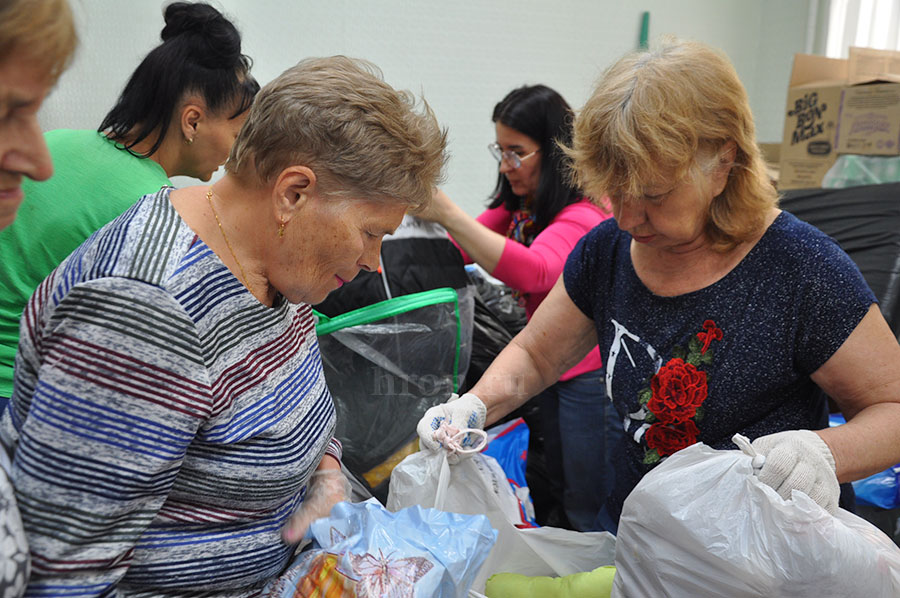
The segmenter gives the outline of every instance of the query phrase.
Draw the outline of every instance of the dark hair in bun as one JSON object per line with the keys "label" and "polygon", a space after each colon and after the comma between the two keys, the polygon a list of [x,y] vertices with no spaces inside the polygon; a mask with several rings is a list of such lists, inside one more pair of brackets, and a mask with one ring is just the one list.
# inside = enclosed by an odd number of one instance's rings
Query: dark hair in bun
{"label": "dark hair in bun", "polygon": [[241,37],[236,27],[216,9],[205,3],[174,2],[164,9],[165,24],[161,34],[162,43],[148,54],[133,73],[115,105],[105,117],[98,130],[107,132],[113,140],[122,142],[127,139],[126,150],[157,132],[154,144],[142,157],[148,157],[158,150],[168,129],[175,110],[186,94],[195,93],[202,97],[211,111],[217,113],[224,109],[231,110],[230,119],[240,115],[250,107],[259,85],[250,73],[251,59],[241,53]]}

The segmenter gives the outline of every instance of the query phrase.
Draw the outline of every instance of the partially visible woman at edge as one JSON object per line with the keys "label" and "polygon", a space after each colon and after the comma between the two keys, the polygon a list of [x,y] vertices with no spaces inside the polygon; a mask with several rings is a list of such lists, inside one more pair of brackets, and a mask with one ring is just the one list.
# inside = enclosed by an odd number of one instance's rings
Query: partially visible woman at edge
{"label": "partially visible woman at edge", "polygon": [[[438,222],[446,228],[469,262],[474,262],[516,291],[529,319],[562,272],[566,258],[581,236],[610,215],[589,198],[584,196],[570,183],[559,144],[571,142],[573,111],[559,93],[543,85],[523,86],[510,92],[493,110],[496,139],[488,148],[499,164],[498,180],[488,209],[475,219],[468,215],[439,190],[431,209],[420,217]],[[601,355],[596,348],[561,376],[560,380],[537,396],[538,416],[528,422],[538,428],[531,432],[543,439],[552,501],[548,505],[539,489],[533,489],[539,523],[589,530],[613,483],[613,470],[607,451],[621,434],[621,427],[605,394]]]}
{"label": "partially visible woman at edge", "polygon": [[252,596],[286,568],[310,520],[327,515],[334,503],[348,499],[349,485],[340,470],[341,447],[335,438],[335,408],[325,381],[311,306],[363,270],[376,270],[383,235],[395,231],[407,210],[429,202],[444,162],[445,136],[430,110],[417,110],[414,98],[387,85],[374,65],[344,57],[306,59],[271,81],[259,93],[231,151],[224,177],[213,185],[161,190],[144,197],[82,244],[38,288],[25,309],[11,405],[0,421],[0,439],[14,451],[13,475],[35,566],[28,591],[34,595],[141,596],[242,598]]}
{"label": "partially visible woman at edge", "polygon": [[44,182],[26,182],[23,187],[26,196],[18,221],[0,235],[0,408],[4,408],[12,392],[13,370],[21,312],[37,285],[93,232],[122,213],[143,195],[170,184],[169,177],[181,175],[207,180],[225,160],[259,85],[249,73],[250,59],[241,53],[241,36],[233,24],[209,4],[175,2],[166,6],[162,43],[151,51],[134,71],[117,102],[96,131],[59,129],[45,135],[55,167],[54,177]]}
{"label": "partially visible woman at edge", "polygon": [[[0,232],[14,221],[23,198],[22,183],[27,179],[44,180],[51,176],[54,169],[36,116],[44,99],[71,61],[77,42],[72,12],[66,0],[2,0],[0,4]],[[11,479],[13,471],[7,446],[0,448],[0,581],[0,598],[20,598],[24,593],[30,572],[29,550]],[[55,200],[64,203],[64,196]]]}

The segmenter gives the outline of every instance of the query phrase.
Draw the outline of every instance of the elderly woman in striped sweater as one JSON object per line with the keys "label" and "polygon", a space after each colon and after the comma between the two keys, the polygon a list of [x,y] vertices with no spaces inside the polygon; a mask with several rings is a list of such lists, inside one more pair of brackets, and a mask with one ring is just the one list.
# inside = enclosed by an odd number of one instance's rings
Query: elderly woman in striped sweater
{"label": "elderly woman in striped sweater", "polygon": [[13,473],[35,566],[28,591],[79,592],[78,596],[250,596],[285,567],[309,520],[327,513],[335,502],[346,498],[346,481],[340,472],[340,446],[334,438],[335,410],[324,379],[310,306],[364,269],[376,269],[382,236],[395,230],[407,210],[429,201],[444,162],[445,137],[429,110],[417,110],[413,98],[388,86],[371,64],[342,57],[304,60],[262,89],[232,148],[224,178],[209,187],[167,188],[146,197],[83,244],[41,284],[24,312],[11,407],[0,424],[2,440],[15,451]]}

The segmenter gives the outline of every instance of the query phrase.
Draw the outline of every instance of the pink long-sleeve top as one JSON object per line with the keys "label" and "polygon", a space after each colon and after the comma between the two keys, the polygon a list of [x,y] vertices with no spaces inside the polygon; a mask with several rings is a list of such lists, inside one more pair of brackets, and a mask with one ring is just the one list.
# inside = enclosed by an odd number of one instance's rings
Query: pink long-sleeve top
{"label": "pink long-sleeve top", "polygon": [[[567,257],[581,237],[598,224],[611,216],[598,207],[590,199],[585,198],[564,208],[548,226],[536,236],[530,247],[508,238],[498,264],[490,274],[512,288],[524,294],[526,315],[529,319],[561,275]],[[487,228],[506,236],[513,214],[502,205],[485,211],[476,218]],[[579,375],[603,367],[599,349],[596,345],[582,361],[561,376],[560,380],[565,381]],[[471,258],[460,248],[466,263],[472,263]]]}

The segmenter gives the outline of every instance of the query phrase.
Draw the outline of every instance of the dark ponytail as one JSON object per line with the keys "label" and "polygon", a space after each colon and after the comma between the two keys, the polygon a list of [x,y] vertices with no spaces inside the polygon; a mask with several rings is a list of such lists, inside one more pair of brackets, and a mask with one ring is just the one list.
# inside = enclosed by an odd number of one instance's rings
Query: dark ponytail
{"label": "dark ponytail", "polygon": [[213,7],[202,3],[175,2],[167,6],[164,11],[165,25],[161,33],[162,43],[151,51],[135,70],[115,105],[106,116],[98,129],[118,142],[129,141],[122,146],[128,150],[158,131],[158,135],[152,146],[143,157],[148,157],[158,150],[170,125],[175,110],[186,94],[194,92],[203,98],[212,113],[235,106],[228,118],[234,118],[248,109],[260,87],[249,72],[252,60],[241,53],[241,37],[235,26]]}
{"label": "dark ponytail", "polygon": [[[560,94],[543,84],[514,89],[495,106],[492,117],[493,122],[499,122],[535,140],[541,148],[541,170],[532,210],[537,233],[547,227],[561,210],[579,199],[579,192],[568,180],[565,157],[557,142],[570,146],[572,137],[573,114],[571,108]],[[511,212],[520,208],[521,198],[515,195],[504,174],[499,174],[497,184],[492,196],[491,208],[503,206]]]}

